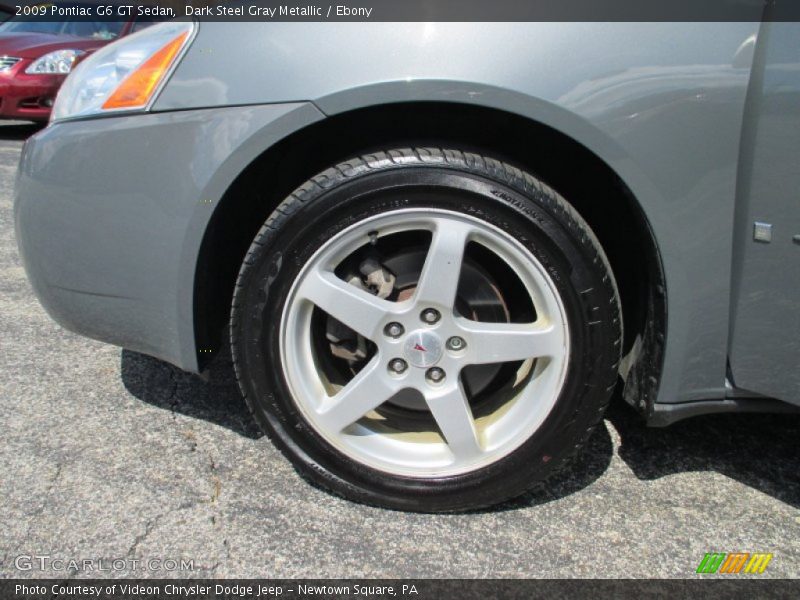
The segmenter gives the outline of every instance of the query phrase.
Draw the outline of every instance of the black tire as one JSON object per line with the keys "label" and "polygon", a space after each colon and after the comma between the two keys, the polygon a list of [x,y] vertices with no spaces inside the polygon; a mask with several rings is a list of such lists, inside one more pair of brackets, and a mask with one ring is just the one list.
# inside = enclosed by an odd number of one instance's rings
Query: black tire
{"label": "black tire", "polygon": [[[451,512],[489,506],[518,496],[561,470],[584,444],[601,419],[616,383],[622,336],[619,296],[608,260],[588,225],[562,197],[530,174],[493,159],[456,150],[423,148],[389,150],[355,158],[330,168],[301,185],[271,215],[254,240],[243,263],[235,289],[231,321],[232,352],[239,385],[256,420],[303,477],[325,489],[355,501],[402,510],[433,512]],[[509,455],[479,470],[450,477],[427,479],[393,476],[355,462],[328,445],[298,412],[282,374],[277,327],[291,285],[310,256],[335,233],[367,217],[403,206],[434,206],[474,215],[510,233],[546,267],[566,310],[570,333],[570,356],[566,379],[557,402],[542,426],[527,441]],[[416,192],[444,189],[449,193],[442,199],[430,201],[431,195]],[[409,192],[399,202],[397,189]]]}

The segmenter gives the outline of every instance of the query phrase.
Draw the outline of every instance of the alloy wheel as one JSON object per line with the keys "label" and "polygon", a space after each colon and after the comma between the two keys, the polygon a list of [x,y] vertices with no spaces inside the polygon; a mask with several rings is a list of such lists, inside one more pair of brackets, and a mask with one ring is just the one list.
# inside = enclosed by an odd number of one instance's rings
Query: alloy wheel
{"label": "alloy wheel", "polygon": [[[514,451],[539,428],[556,402],[565,380],[569,353],[569,332],[563,304],[545,267],[512,236],[483,220],[447,210],[403,209],[366,219],[334,236],[315,253],[294,282],[282,315],[280,349],[285,379],[297,407],[314,431],[338,450],[357,462],[393,475],[428,478],[455,475],[489,465]],[[399,256],[419,256],[417,272],[398,274]],[[481,321],[481,303],[503,306]]]}

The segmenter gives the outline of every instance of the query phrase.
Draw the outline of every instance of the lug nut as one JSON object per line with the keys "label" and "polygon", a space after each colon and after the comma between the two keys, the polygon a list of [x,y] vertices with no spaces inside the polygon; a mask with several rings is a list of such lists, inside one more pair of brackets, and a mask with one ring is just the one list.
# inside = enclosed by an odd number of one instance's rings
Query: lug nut
{"label": "lug nut", "polygon": [[389,368],[393,373],[398,374],[405,372],[408,366],[405,360],[399,358],[395,358],[389,362]]}
{"label": "lug nut", "polygon": [[441,315],[437,310],[429,308],[422,311],[421,316],[422,321],[428,324],[433,324],[439,321]]}
{"label": "lug nut", "polygon": [[396,322],[391,323],[387,324],[384,330],[385,335],[392,338],[397,338],[401,336],[404,332],[404,328],[401,324]]}
{"label": "lug nut", "polygon": [[428,380],[434,383],[438,383],[444,380],[446,375],[443,369],[436,367],[428,369],[426,376]]}
{"label": "lug nut", "polygon": [[464,339],[457,336],[455,336],[448,339],[446,343],[447,348],[452,351],[460,351],[466,347],[466,343]]}

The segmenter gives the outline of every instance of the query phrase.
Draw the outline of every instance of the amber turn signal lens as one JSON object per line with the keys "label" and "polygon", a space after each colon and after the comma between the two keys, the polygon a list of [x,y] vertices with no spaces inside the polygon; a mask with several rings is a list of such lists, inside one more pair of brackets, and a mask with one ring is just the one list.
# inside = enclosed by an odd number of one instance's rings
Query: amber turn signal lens
{"label": "amber turn signal lens", "polygon": [[165,45],[140,66],[124,80],[102,106],[103,109],[137,108],[145,106],[150,99],[156,88],[172,64],[183,45],[189,33],[184,32]]}

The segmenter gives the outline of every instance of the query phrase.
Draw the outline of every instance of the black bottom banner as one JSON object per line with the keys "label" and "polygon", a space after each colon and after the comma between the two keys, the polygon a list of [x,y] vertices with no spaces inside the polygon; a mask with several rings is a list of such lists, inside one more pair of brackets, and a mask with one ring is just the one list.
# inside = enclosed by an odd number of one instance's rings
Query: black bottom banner
{"label": "black bottom banner", "polygon": [[800,580],[723,579],[687,580],[530,580],[409,580],[398,579],[376,580],[268,580],[217,580],[211,579],[177,580],[54,579],[0,580],[0,597],[4,600],[104,600],[221,599],[262,600],[320,598],[389,600],[396,598],[415,600],[436,600],[440,598],[476,599],[601,598],[695,598],[702,594],[703,598],[800,598]]}

